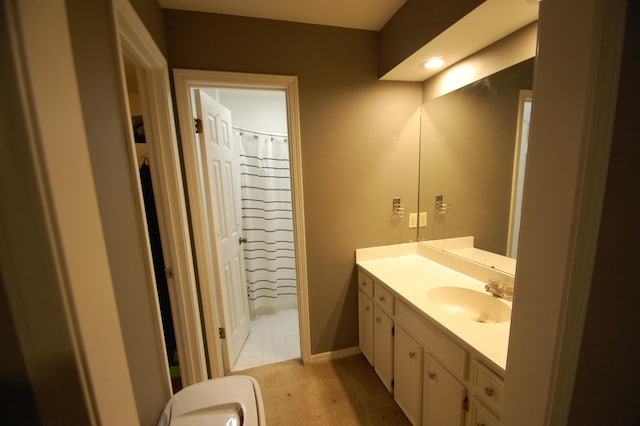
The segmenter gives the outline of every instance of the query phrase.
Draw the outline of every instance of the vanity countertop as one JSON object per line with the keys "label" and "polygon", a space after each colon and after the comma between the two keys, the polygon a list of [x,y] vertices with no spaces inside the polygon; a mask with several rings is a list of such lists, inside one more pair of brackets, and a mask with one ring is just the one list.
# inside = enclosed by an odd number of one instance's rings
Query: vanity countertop
{"label": "vanity countertop", "polygon": [[[416,249],[415,242],[382,248],[363,249],[357,250],[357,264],[367,272],[392,290],[428,319],[447,331],[473,350],[492,363],[504,374],[506,366],[510,321],[498,323],[483,323],[465,319],[442,310],[430,301],[426,293],[434,287],[453,286],[472,289],[483,293],[485,283],[441,264],[430,259]],[[499,299],[510,307],[512,302]]]}

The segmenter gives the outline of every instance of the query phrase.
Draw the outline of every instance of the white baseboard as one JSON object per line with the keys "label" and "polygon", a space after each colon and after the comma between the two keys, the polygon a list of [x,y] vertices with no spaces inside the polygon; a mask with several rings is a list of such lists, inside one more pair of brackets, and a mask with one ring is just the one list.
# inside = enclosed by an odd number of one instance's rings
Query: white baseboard
{"label": "white baseboard", "polygon": [[310,357],[310,364],[320,363],[347,357],[356,355],[361,353],[358,345],[353,347],[346,348],[338,350],[326,352],[318,354],[312,354]]}

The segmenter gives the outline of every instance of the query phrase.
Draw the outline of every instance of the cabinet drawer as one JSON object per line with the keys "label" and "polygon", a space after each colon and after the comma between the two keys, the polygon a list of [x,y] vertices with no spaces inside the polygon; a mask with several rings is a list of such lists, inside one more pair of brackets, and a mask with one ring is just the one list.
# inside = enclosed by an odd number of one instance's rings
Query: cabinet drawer
{"label": "cabinet drawer", "polygon": [[359,289],[365,293],[368,297],[373,297],[373,278],[368,275],[360,270],[358,272],[358,283]]}
{"label": "cabinet drawer", "polygon": [[499,414],[501,410],[503,398],[503,380],[498,376],[476,360],[472,361],[471,384],[474,394],[484,402],[494,413]]}
{"label": "cabinet drawer", "polygon": [[499,426],[499,421],[496,417],[483,407],[481,403],[474,398],[471,398],[470,407],[470,417],[469,426]]}
{"label": "cabinet drawer", "polygon": [[393,293],[377,282],[375,282],[374,287],[374,298],[377,305],[381,307],[386,312],[391,315],[395,314],[394,313],[394,302],[395,298]]}
{"label": "cabinet drawer", "polygon": [[398,322],[402,323],[405,328],[410,331],[421,340],[424,345],[426,350],[430,353],[454,374],[460,379],[465,380],[467,371],[467,352],[449,339],[439,331],[429,324],[426,319],[417,313],[403,302],[399,301],[396,304],[396,317]]}

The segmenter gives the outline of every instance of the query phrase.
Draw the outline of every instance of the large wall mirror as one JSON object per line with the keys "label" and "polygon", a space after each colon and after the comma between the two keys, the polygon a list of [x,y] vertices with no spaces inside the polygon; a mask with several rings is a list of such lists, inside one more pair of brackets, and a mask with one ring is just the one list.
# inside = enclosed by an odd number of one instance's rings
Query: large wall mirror
{"label": "large wall mirror", "polygon": [[516,254],[519,219],[519,197],[521,193],[523,172],[526,159],[526,144],[530,111],[534,58],[518,63],[444,95],[425,101],[422,106],[420,156],[419,212],[427,212],[427,225],[418,228],[418,242],[473,236],[473,246],[484,251],[515,258]]}

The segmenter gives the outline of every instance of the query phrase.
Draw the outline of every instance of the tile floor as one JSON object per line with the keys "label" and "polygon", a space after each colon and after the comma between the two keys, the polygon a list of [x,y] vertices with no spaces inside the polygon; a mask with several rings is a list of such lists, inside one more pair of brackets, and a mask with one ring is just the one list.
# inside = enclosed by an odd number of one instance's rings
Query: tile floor
{"label": "tile floor", "polygon": [[298,314],[297,309],[288,309],[273,315],[263,315],[251,322],[251,330],[249,336],[231,371],[236,371],[263,365],[275,363],[300,357]]}

